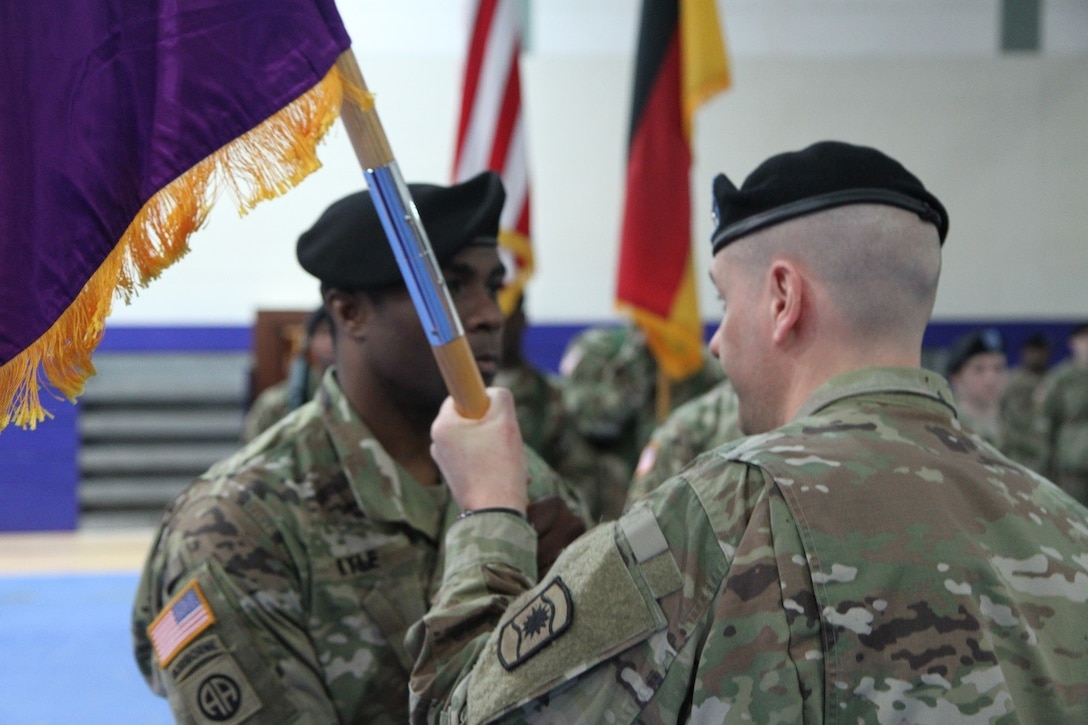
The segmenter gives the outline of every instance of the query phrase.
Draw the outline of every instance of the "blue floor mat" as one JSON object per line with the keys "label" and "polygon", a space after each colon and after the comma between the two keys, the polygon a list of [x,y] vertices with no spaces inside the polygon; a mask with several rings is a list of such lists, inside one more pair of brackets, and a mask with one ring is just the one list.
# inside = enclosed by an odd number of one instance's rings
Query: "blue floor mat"
{"label": "blue floor mat", "polygon": [[97,575],[0,577],[0,723],[14,725],[68,725],[72,723],[123,725],[152,725],[173,723],[166,701],[154,695],[146,686],[131,655],[130,610],[138,576],[127,575]]}

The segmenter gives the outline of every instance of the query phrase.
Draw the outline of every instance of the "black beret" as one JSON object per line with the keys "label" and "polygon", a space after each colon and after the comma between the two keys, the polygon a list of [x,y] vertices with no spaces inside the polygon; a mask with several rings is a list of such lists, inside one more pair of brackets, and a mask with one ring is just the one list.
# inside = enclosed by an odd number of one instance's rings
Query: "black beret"
{"label": "black beret", "polygon": [[823,141],[799,151],[779,154],[765,161],[750,174],[739,189],[722,173],[713,182],[714,211],[717,225],[711,240],[714,253],[735,240],[762,229],[808,214],[843,205],[871,203],[890,205],[914,212],[937,227],[942,246],[948,231],[948,217],[943,205],[925,189],[921,182],[898,162],[876,149],[832,141]]}
{"label": "black beret", "polygon": [[1051,345],[1049,337],[1044,333],[1033,333],[1024,339],[1019,347],[1024,348],[1049,349]]}
{"label": "black beret", "polygon": [[950,352],[947,362],[947,372],[949,376],[958,372],[970,358],[976,355],[986,353],[1004,353],[1005,351],[1003,339],[999,331],[993,328],[987,328],[971,332],[958,340]]}
{"label": "black beret", "polygon": [[[299,237],[296,250],[299,263],[304,269],[327,285],[348,289],[375,289],[403,282],[401,273],[369,191],[365,190],[350,195],[329,206],[313,226]],[[473,244],[496,244],[500,213],[506,196],[500,175],[487,171],[461,183],[449,187],[419,183],[407,184],[439,265],[443,264],[464,248]]]}

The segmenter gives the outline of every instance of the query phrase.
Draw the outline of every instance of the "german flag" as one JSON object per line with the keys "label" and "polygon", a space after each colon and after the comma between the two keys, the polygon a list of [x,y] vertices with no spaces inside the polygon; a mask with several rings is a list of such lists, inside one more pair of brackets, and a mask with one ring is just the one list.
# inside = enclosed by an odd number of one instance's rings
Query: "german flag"
{"label": "german flag", "polygon": [[637,52],[617,290],[617,306],[642,327],[662,373],[672,380],[682,380],[702,367],[704,343],[694,279],[692,252],[690,169],[693,116],[701,104],[730,85],[729,71],[714,0],[643,0]]}

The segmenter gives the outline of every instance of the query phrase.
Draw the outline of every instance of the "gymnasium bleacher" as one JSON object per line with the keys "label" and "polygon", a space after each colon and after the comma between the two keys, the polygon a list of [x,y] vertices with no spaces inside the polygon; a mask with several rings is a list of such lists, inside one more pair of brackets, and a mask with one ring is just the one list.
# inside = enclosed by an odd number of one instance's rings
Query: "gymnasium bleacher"
{"label": "gymnasium bleacher", "polygon": [[82,528],[111,528],[154,524],[165,504],[196,476],[237,449],[252,355],[240,352],[204,353],[118,353],[96,356],[97,375],[88,381],[78,420],[80,485],[78,495]]}

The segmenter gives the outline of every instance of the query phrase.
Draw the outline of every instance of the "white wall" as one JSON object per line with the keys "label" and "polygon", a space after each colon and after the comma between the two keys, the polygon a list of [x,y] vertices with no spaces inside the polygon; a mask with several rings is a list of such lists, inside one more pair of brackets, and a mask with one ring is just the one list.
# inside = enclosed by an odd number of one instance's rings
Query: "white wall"
{"label": "white wall", "polygon": [[[719,3],[731,51],[735,87],[703,108],[697,124],[697,160],[693,172],[697,258],[704,271],[709,255],[709,180],[720,170],[738,182],[769,154],[829,137],[879,146],[917,173],[948,207],[951,219],[943,285],[935,315],[941,319],[1088,317],[1084,280],[1088,272],[1088,182],[1088,4],[1080,0],[1047,0],[1043,22],[1043,53],[1005,57],[997,54],[999,4],[994,0],[732,0]],[[534,238],[539,271],[530,288],[530,313],[538,323],[611,319],[637,9],[634,0],[546,0],[531,5],[532,50],[523,57],[523,86],[534,188]],[[331,201],[362,186],[362,177],[342,128],[337,124],[321,151],[325,167],[280,199],[264,203],[242,220],[224,203],[215,209],[206,228],[193,237],[190,254],[126,306],[115,308],[110,324],[249,324],[258,308],[308,308],[317,301],[316,283],[296,266],[293,243]],[[467,23],[465,3],[445,0],[342,0],[339,5],[398,162],[408,180],[448,181]],[[715,317],[714,293],[700,272],[702,311],[707,320]]]}

